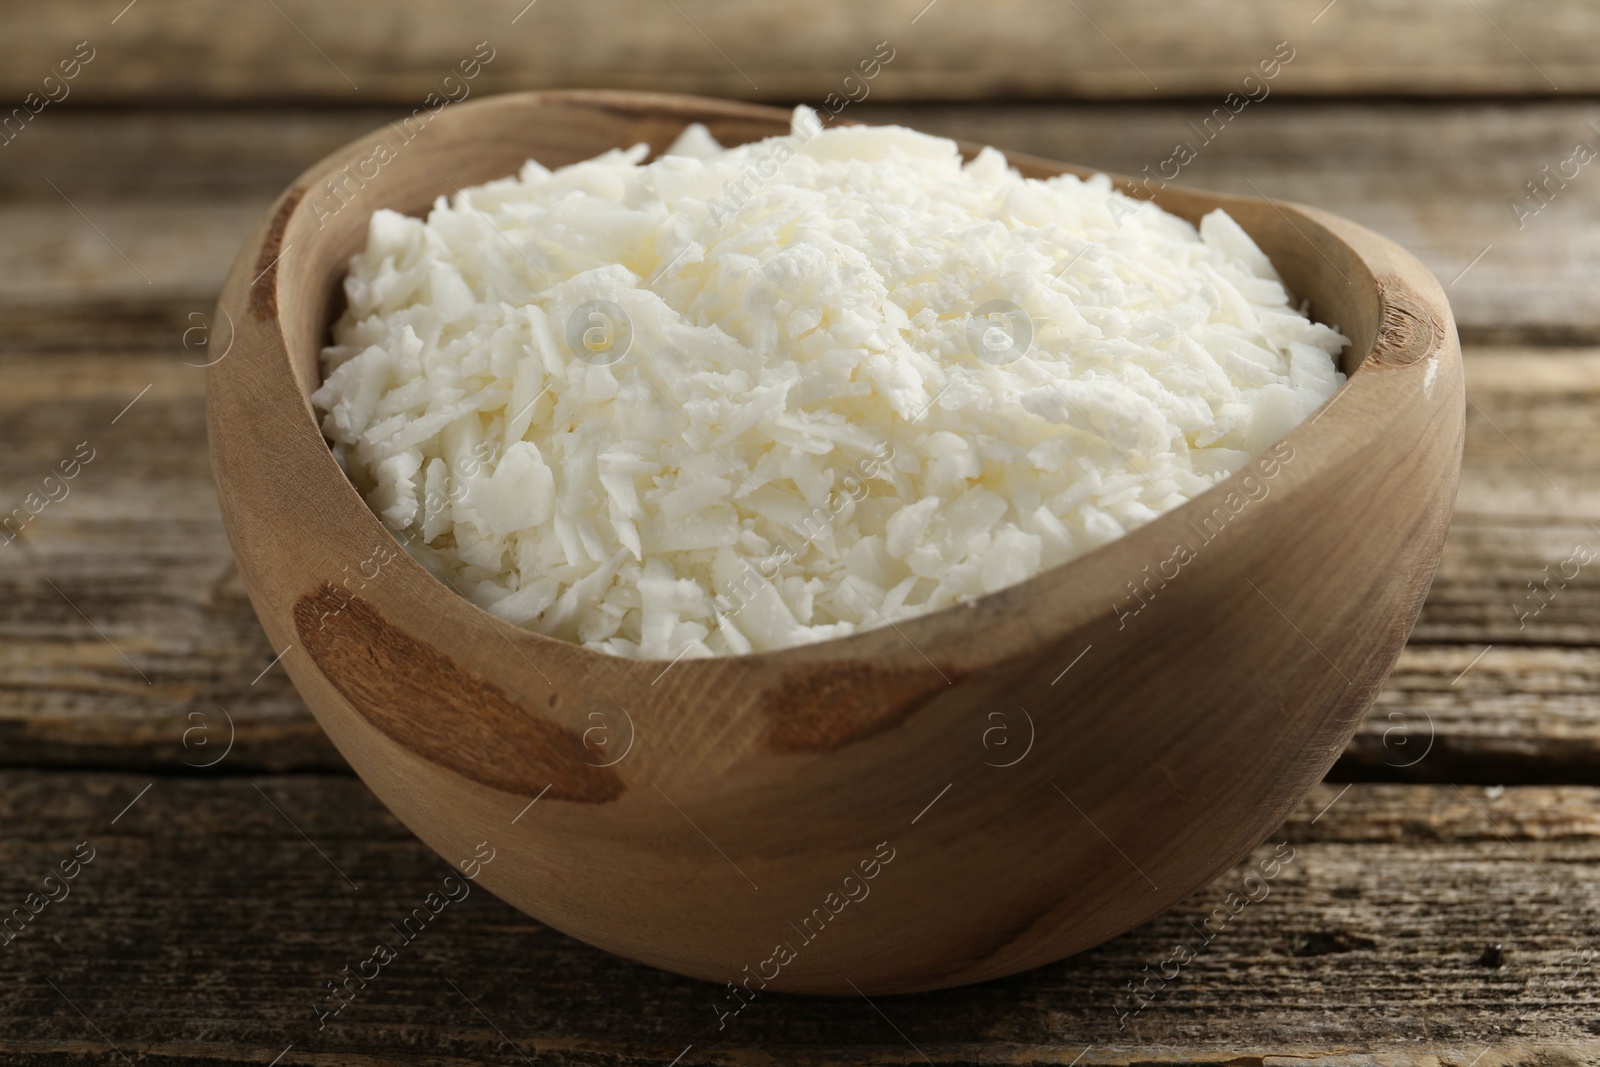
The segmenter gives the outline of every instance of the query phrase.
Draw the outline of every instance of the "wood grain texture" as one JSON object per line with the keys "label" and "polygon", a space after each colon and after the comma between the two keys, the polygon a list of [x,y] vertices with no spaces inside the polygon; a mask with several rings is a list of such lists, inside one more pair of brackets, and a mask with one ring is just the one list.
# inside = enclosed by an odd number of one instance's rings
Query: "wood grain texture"
{"label": "wood grain texture", "polygon": [[[1521,227],[1507,202],[1531,204],[1525,184],[1567,159],[1580,139],[1600,150],[1600,108],[1574,101],[1495,104],[1312,102],[1271,97],[1245,110],[1208,144],[1193,129],[1211,112],[1209,103],[877,107],[873,98],[853,113],[866,121],[890,121],[1127,174],[1159,167],[1180,140],[1198,149],[1178,182],[1252,197],[1260,193],[1324,207],[1391,237],[1422,260],[1447,286],[1464,340],[1477,343],[1600,343],[1600,183],[1587,166]],[[0,343],[44,343],[73,329],[143,337],[152,305],[166,304],[177,321],[193,310],[208,312],[233,254],[274,198],[303,168],[340,145],[405,113],[389,108],[318,111],[47,111],[0,156]],[[57,312],[68,306],[94,308],[93,316]]]}
{"label": "wood grain texture", "polygon": [[871,5],[825,0],[800,5],[693,0],[665,4],[638,0],[569,4],[523,0],[467,0],[446,6],[409,0],[377,8],[296,0],[241,5],[221,0],[163,0],[117,14],[121,5],[71,1],[0,8],[0,35],[9,52],[0,83],[7,98],[22,98],[82,39],[92,42],[97,55],[72,85],[70,101],[422,101],[426,93],[456,91],[442,82],[481,40],[496,52],[470,87],[478,91],[581,87],[648,89],[772,100],[823,99],[884,39],[897,50],[893,62],[870,86],[874,98],[937,99],[1220,95],[1234,88],[1281,41],[1292,41],[1296,56],[1277,81],[1281,91],[1311,94],[1536,94],[1594,92],[1600,77],[1587,45],[1600,33],[1600,16],[1577,0],[1520,5],[1511,0],[1478,0],[1478,11],[1416,0],[1393,2],[1301,0],[1270,4],[1094,0],[1001,0],[983,5],[917,0]]}
{"label": "wood grain texture", "polygon": [[1496,645],[1485,652],[1485,645],[1433,645],[1414,643],[1404,653],[1374,707],[1331,774],[1333,781],[1367,780],[1486,783],[1573,782],[1600,784],[1600,719],[1594,712],[1600,701],[1600,654],[1592,647],[1560,648]]}
{"label": "wood grain texture", "polygon": [[[65,904],[48,906],[28,938],[0,950],[0,1060],[25,1066],[125,1062],[104,1038],[140,1063],[266,1064],[316,1024],[310,1002],[447,871],[351,777],[260,778],[271,798],[363,887],[357,894],[238,773],[346,768],[293,690],[261,634],[230,562],[202,449],[203,349],[184,346],[193,313],[209,313],[229,257],[276,192],[311,160],[392,116],[375,110],[99,113],[52,108],[0,157],[0,488],[13,503],[80,440],[112,444],[29,529],[19,558],[0,557],[0,765],[149,768],[152,776],[17,772],[0,775],[0,906],[13,908],[76,842],[91,839],[152,780],[155,788],[113,827],[116,864],[90,865]],[[1505,840],[1451,789],[1335,785],[1314,791],[1284,831],[1300,852],[1282,880],[1137,1020],[1137,1039],[1117,1030],[1109,996],[1168,957],[1185,924],[1203,922],[1238,874],[1159,921],[1062,964],[967,991],[874,1001],[937,1063],[1057,1063],[1112,1063],[1562,1065],[1595,1062],[1595,977],[1565,961],[1587,946],[1595,868],[1592,789],[1466,790],[1512,839]],[[1419,631],[1333,774],[1347,778],[1600,783],[1600,588],[1588,571],[1520,630],[1510,608],[1600,512],[1600,483],[1584,452],[1600,435],[1592,349],[1469,352],[1469,422],[1459,508]],[[1322,203],[1397,237],[1447,280],[1488,242],[1497,246],[1450,290],[1464,329],[1479,341],[1593,343],[1597,205],[1586,174],[1520,233],[1502,201],[1545,163],[1564,158],[1590,112],[1570,104],[1304,105],[1276,96],[1201,154],[1194,183]],[[542,1062],[666,1065],[692,1042],[680,1065],[922,1062],[865,1002],[773,998],[744,1012],[717,1042],[710,987],[615,959],[556,934],[478,891],[323,1035],[297,1042],[281,1063],[523,1063],[494,1027]],[[861,112],[1126,171],[1164,157],[1193,114],[1188,105],[922,108],[873,112]],[[150,287],[41,180],[51,177],[159,284]],[[231,753],[213,770],[172,773],[214,759],[228,735],[224,706],[238,727]],[[1508,949],[1499,971],[1472,965],[1489,941]],[[92,619],[155,683],[148,687],[90,625]],[[42,978],[51,978],[102,1031],[99,1035]],[[113,426],[109,422],[147,383],[154,387]],[[1518,856],[1519,848],[1555,880],[1559,894]],[[43,579],[49,576],[89,618],[80,617]],[[1341,0],[1328,19],[1372,6]],[[16,39],[2,35],[10,78]]]}
{"label": "wood grain texture", "polygon": [[[10,772],[0,773],[0,904],[16,907],[80,841],[96,850],[62,902],[46,905],[0,953],[0,1059],[22,1066],[123,1062],[193,1064],[403,1064],[560,1063],[582,1067],[744,1065],[1036,1064],[1164,1065],[1186,1063],[1312,1067],[1572,1065],[1600,1056],[1598,972],[1580,953],[1596,947],[1600,877],[1600,791],[1582,788],[1318,787],[1248,862],[1160,919],[1070,960],[969,989],[904,997],[793,998],[766,993],[720,1029],[712,1005],[727,987],[670,976],[584,946],[532,921],[478,888],[446,907],[322,1030],[314,1006],[344,969],[362,962],[451,872],[350,777],[160,778],[113,826],[112,821],[153,779],[131,774]],[[1138,1013],[1127,1017],[1127,984],[1159,970],[1185,940],[1199,954]],[[1294,853],[1269,882],[1244,881],[1282,842]],[[1491,943],[1504,947],[1500,968],[1476,963]],[[864,935],[872,915],[841,917]],[[492,866],[511,857],[500,841]]]}

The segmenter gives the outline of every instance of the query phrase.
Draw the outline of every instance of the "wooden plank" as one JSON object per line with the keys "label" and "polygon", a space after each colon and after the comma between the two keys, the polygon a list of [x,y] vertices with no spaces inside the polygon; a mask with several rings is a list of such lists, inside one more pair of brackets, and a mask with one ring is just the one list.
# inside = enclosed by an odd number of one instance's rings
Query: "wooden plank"
{"label": "wooden plank", "polygon": [[[314,1007],[343,969],[364,960],[452,869],[412,839],[353,778],[319,776],[178,778],[120,774],[10,771],[0,774],[0,901],[15,907],[82,841],[95,851],[60,902],[46,905],[0,953],[0,1057],[11,1063],[76,1063],[113,1055],[185,1063],[486,1063],[801,1065],[996,1064],[1483,1064],[1592,1062],[1600,1047],[1589,1025],[1600,1002],[1592,963],[1600,872],[1600,790],[1579,788],[1319,787],[1276,836],[1242,866],[1154,922],[1073,959],[969,989],[875,1000],[759,997],[720,1030],[712,1002],[727,989],[654,971],[569,941],[478,890],[446,907],[320,1030]],[[1196,956],[1171,981],[1149,980],[1150,1000],[1135,1014],[1127,987],[1159,972],[1185,942]],[[1270,880],[1244,878],[1272,857],[1287,858]],[[1477,963],[1490,943],[1503,946],[1500,968]]]}
{"label": "wooden plank", "polygon": [[[1206,102],[1109,105],[862,107],[855,114],[1128,173],[1158,171],[1180,140],[1197,148],[1178,180],[1197,187],[1302,200],[1349,216],[1406,245],[1447,284],[1464,339],[1477,343],[1600,343],[1600,183],[1585,168],[1520,228],[1508,202],[1531,204],[1524,184],[1564,161],[1580,139],[1600,149],[1589,106],[1556,101],[1517,105],[1314,103],[1272,97],[1243,112],[1208,144],[1194,131],[1211,111]],[[237,248],[273,199],[305,166],[353,137],[400,114],[387,108],[320,112],[49,112],[0,154],[0,261],[0,344],[37,340],[42,307],[74,305],[118,332],[121,314],[157,302],[207,309]]]}
{"label": "wooden plank", "polygon": [[1600,784],[1600,734],[1594,710],[1600,702],[1600,649],[1504,645],[1431,645],[1414,641],[1404,652],[1375,705],[1329,776],[1330,781],[1478,782],[1483,783],[1564,782]]}
{"label": "wooden plank", "polygon": [[0,35],[9,53],[0,82],[8,99],[42,89],[42,79],[84,39],[97,51],[69,88],[73,101],[185,100],[217,101],[306,100],[422,102],[428,92],[461,92],[442,80],[484,40],[494,58],[467,87],[480,92],[575,86],[654,89],[779,100],[816,99],[851,88],[841,82],[882,41],[891,42],[895,60],[868,88],[881,99],[1217,96],[1232,90],[1285,40],[1295,57],[1276,82],[1278,91],[1303,93],[1534,94],[1593,92],[1600,82],[1588,45],[1600,31],[1600,14],[1578,0],[1554,0],[1530,9],[1511,0],[1478,0],[1475,10],[1411,0],[1384,3],[1312,0],[1256,5],[1197,0],[1177,6],[1153,0],[1086,0],[1064,5],[1041,0],[1001,0],[981,5],[918,0],[875,6],[827,0],[802,6],[720,0],[615,0],[602,4],[537,4],[515,0],[463,0],[447,8],[417,0],[389,4],[380,20],[362,8],[297,0],[241,5],[219,0],[173,0],[127,7],[74,0],[46,5],[7,5],[0,13]]}
{"label": "wooden plank", "polygon": [[[202,352],[183,347],[180,318],[153,332],[147,352],[87,353],[53,349],[0,356],[0,495],[13,508],[84,441],[96,452],[60,502],[48,504],[11,545],[0,545],[0,645],[0,765],[176,768],[208,761],[232,719],[238,743],[230,765],[251,770],[342,768],[280,669],[255,678],[274,658],[239,586],[219,520],[204,451],[203,390]],[[1600,782],[1600,723],[1593,714],[1600,681],[1600,566],[1582,567],[1564,587],[1543,585],[1580,542],[1600,550],[1600,536],[1583,518],[1600,512],[1600,486],[1587,443],[1600,437],[1600,352],[1468,350],[1467,368],[1472,409],[1458,514],[1412,646],[1334,775],[1346,779]],[[1528,582],[1539,584],[1546,606],[1533,610]]]}
{"label": "wooden plank", "polygon": [[1457,509],[1477,517],[1526,526],[1544,519],[1555,519],[1539,565],[1516,581],[1521,601],[1523,582],[1540,578],[1540,568],[1552,554],[1569,555],[1575,541],[1583,539],[1600,550],[1600,531],[1594,524],[1600,516],[1600,498],[1590,488],[1597,403],[1600,399],[1600,363],[1592,350],[1565,350],[1559,358],[1541,362],[1537,370],[1521,363],[1519,350],[1475,352],[1469,371],[1469,427],[1466,464],[1483,477],[1462,487]]}

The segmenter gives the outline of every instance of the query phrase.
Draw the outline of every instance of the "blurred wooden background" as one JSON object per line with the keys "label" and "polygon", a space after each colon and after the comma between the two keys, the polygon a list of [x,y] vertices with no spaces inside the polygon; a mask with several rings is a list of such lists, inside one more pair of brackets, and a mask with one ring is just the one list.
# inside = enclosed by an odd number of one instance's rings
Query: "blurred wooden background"
{"label": "blurred wooden background", "polygon": [[0,9],[0,34],[10,58],[0,78],[6,97],[21,96],[76,41],[105,42],[107,63],[81,86],[82,100],[98,103],[406,102],[419,99],[482,39],[500,50],[481,87],[489,92],[558,87],[638,88],[794,102],[822,98],[881,39],[901,51],[875,92],[884,100],[1079,99],[1171,98],[1225,93],[1282,39],[1298,51],[1293,92],[1304,95],[1538,95],[1594,92],[1600,85],[1593,49],[1600,38],[1600,9],[1582,0],[1277,0],[1253,4],[1213,0],[897,0],[881,3],[821,0],[793,4],[728,0],[535,0],[395,0],[383,5],[312,0],[142,0],[110,26],[123,4],[112,0],[56,0],[48,6],[11,2]]}
{"label": "blurred wooden background", "polygon": [[[97,451],[70,491],[0,548],[0,914],[86,838],[100,850],[68,899],[0,950],[0,1059],[7,1063],[1600,1063],[1600,562],[1552,586],[1576,544],[1600,549],[1600,162],[1575,164],[1578,145],[1600,150],[1600,6],[1571,0],[912,0],[906,4],[576,0],[383,4],[305,0],[0,1],[0,512],[86,441]],[[236,579],[204,457],[208,313],[225,269],[269,202],[313,160],[430,94],[474,96],[529,87],[639,87],[821,106],[833,92],[863,121],[883,120],[1134,174],[1179,143],[1287,41],[1293,55],[1178,180],[1230,192],[1303,200],[1356,218],[1410,247],[1447,285],[1467,348],[1469,430],[1458,510],[1437,583],[1399,668],[1330,778],[1282,830],[1298,858],[1196,965],[1123,1029],[1112,1008],[1232,888],[1232,875],[1158,921],[1084,955],[998,984],[876,1003],[771,999],[719,1034],[708,987],[600,955],[479,894],[325,1031],[308,1006],[443,872],[345,769],[273,661]],[[846,81],[882,41],[895,56],[873,79]],[[458,70],[483,41],[493,51],[476,78]]]}

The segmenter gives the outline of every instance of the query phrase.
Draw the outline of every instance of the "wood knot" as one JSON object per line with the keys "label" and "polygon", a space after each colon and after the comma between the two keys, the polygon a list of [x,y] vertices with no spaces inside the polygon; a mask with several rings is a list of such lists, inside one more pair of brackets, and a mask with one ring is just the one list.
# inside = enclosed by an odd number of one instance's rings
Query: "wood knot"
{"label": "wood knot", "polygon": [[1382,314],[1369,362],[1387,366],[1402,366],[1409,365],[1436,351],[1446,329],[1434,312],[1411,288],[1398,278],[1388,276],[1377,279]]}
{"label": "wood knot", "polygon": [[301,644],[326,679],[372,725],[415,754],[487,786],[517,795],[534,796],[547,787],[552,798],[585,803],[605,803],[619,798],[626,790],[616,772],[598,765],[578,734],[540,717],[498,687],[385,619],[371,604],[326,582],[297,600],[292,613]]}

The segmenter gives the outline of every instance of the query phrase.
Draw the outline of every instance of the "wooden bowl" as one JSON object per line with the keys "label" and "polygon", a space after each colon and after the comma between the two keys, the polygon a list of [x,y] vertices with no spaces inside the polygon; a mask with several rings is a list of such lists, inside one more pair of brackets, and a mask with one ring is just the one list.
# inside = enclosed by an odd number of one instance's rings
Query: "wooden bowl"
{"label": "wooden bowl", "polygon": [[[1349,335],[1348,385],[1259,462],[1129,535],[1024,583],[963,606],[822,644],[757,655],[666,662],[617,659],[508,625],[473,605],[408,558],[333,461],[309,402],[349,257],[364,245],[369,214],[379,206],[419,214],[439,195],[515,172],[529,156],[553,168],[643,140],[660,150],[691,120],[734,144],[787,131],[786,112],[728,102],[637,93],[561,92],[502,96],[375,132],[312,167],[282,196],[233,265],[219,307],[235,329],[231,353],[210,370],[207,418],[221,507],[240,570],[262,624],[307,704],[362,779],[417,835],[452,864],[491,854],[478,883],[539,920],[604,949],[663,968],[749,989],[871,994],[946,987],[1006,975],[1076,953],[1153,917],[1227,871],[1271,832],[1338,756],[1400,653],[1430,585],[1450,516],[1463,442],[1464,396],[1458,339],[1442,288],[1409,254],[1361,227],[1315,208],[1166,188],[1156,202],[1191,221],[1221,205],[1253,236],[1315,316]],[[1028,175],[1089,171],[1012,156]]]}

